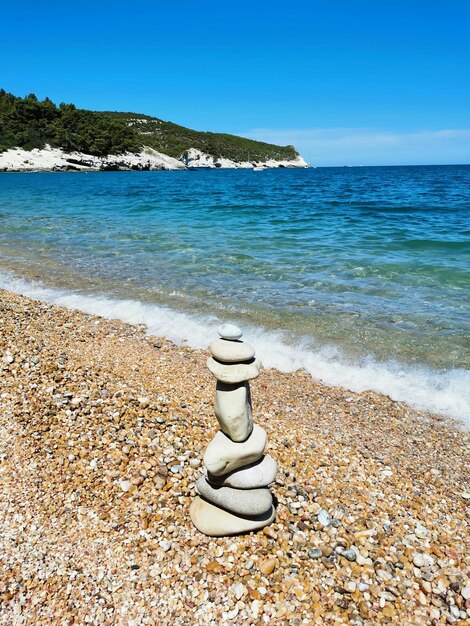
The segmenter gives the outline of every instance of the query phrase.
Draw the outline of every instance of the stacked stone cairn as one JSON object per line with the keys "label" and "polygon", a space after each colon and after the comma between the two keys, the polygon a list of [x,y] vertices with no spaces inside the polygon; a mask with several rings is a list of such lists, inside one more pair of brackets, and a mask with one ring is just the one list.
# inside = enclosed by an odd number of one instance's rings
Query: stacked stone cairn
{"label": "stacked stone cairn", "polygon": [[207,447],[204,457],[205,472],[196,483],[196,489],[199,495],[192,503],[190,509],[191,518],[197,529],[208,536],[225,536],[254,531],[272,523],[275,518],[275,509],[268,485],[275,480],[278,465],[272,457],[264,454],[266,442],[266,432],[260,427],[253,424],[249,381],[259,376],[261,364],[255,358],[255,352],[252,346],[241,340],[242,330],[231,324],[225,324],[218,329],[220,337],[210,345],[211,356],[207,362],[208,368],[217,380],[215,403],[215,413],[221,428]]}

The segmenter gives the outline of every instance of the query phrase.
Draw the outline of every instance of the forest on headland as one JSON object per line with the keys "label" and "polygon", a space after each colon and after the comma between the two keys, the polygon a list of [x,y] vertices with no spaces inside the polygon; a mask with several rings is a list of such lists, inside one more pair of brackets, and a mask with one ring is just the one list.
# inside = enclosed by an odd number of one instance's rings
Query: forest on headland
{"label": "forest on headland", "polygon": [[0,89],[0,152],[17,147],[29,150],[49,146],[61,148],[67,152],[76,151],[98,156],[130,152],[139,153],[145,145],[171,157],[180,158],[188,149],[195,148],[216,158],[225,158],[237,161],[291,160],[296,158],[297,152],[293,146],[278,146],[228,134],[197,131],[144,114],[79,109],[73,104],[61,103],[57,106],[50,98],[39,100],[34,93],[22,98]]}

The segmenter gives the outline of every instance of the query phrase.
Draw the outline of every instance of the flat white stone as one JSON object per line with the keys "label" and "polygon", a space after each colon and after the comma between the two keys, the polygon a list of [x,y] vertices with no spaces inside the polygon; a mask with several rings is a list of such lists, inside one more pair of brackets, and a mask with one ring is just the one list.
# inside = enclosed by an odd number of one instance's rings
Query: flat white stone
{"label": "flat white stone", "polygon": [[243,442],[249,437],[253,429],[251,402],[249,383],[245,382],[234,384],[227,384],[217,380],[215,403],[215,413],[222,431],[235,442]]}
{"label": "flat white stone", "polygon": [[263,514],[271,510],[272,504],[272,496],[269,490],[266,488],[246,490],[235,489],[230,487],[215,487],[209,484],[204,476],[201,476],[196,484],[196,489],[202,497],[215,505],[235,514],[245,516],[255,516]]}
{"label": "flat white stone", "polygon": [[240,328],[233,324],[227,323],[222,325],[218,329],[218,333],[223,339],[230,340],[237,340],[239,339],[244,335]]}
{"label": "flat white stone", "polygon": [[225,363],[238,363],[251,360],[255,354],[254,348],[249,344],[241,341],[235,340],[218,339],[211,343],[209,348],[214,358]]}
{"label": "flat white stone", "polygon": [[468,585],[461,589],[461,594],[465,601],[470,599],[470,585]]}
{"label": "flat white stone", "polygon": [[224,510],[206,501],[197,496],[193,501],[190,507],[190,514],[192,522],[199,531],[208,536],[227,536],[241,534],[260,529],[272,523],[276,516],[276,511],[274,507],[265,514],[250,518],[239,516]]}
{"label": "flat white stone", "polygon": [[239,489],[255,489],[267,486],[275,481],[277,470],[277,462],[269,455],[265,455],[256,462],[233,471],[231,473],[220,476],[216,476],[206,471],[207,480],[215,485],[231,487]]}
{"label": "flat white stone", "polygon": [[221,431],[216,434],[214,438],[209,444],[204,455],[204,463],[209,472],[217,476],[229,473],[238,468],[256,461],[263,455],[266,443],[266,432],[260,427],[255,425],[249,438],[242,443],[234,442]]}
{"label": "flat white stone", "polygon": [[207,366],[209,370],[219,381],[227,383],[237,383],[257,378],[260,372],[260,362],[254,359],[253,363],[242,363],[224,364],[211,357],[207,361]]}

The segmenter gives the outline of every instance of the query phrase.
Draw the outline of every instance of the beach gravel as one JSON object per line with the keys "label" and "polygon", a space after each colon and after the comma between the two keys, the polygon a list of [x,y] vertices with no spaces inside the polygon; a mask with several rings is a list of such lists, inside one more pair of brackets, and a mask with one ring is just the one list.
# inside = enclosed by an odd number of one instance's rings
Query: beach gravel
{"label": "beach gravel", "polygon": [[469,436],[458,425],[371,392],[357,393],[316,383],[305,371],[288,374],[266,369],[252,385],[254,419],[267,433],[267,453],[277,461],[280,470],[271,489],[277,500],[276,520],[268,529],[247,535],[218,538],[204,536],[193,527],[189,515],[204,451],[218,429],[213,410],[213,378],[206,368],[207,351],[193,350],[145,334],[145,328],[106,320],[0,291],[0,625],[207,625],[396,624],[402,626],[470,623],[468,492]]}

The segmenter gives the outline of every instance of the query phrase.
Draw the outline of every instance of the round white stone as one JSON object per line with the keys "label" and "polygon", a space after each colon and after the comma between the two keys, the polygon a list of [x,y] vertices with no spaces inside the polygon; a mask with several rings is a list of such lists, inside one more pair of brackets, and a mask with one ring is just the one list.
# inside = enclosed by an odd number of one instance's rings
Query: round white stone
{"label": "round white stone", "polygon": [[239,339],[244,335],[240,328],[235,325],[228,323],[221,325],[218,329],[218,333],[223,339],[230,340],[237,340]]}
{"label": "round white stone", "polygon": [[277,471],[277,463],[271,456],[265,455],[256,462],[233,471],[229,474],[220,476],[216,476],[206,471],[208,481],[215,485],[232,487],[238,489],[254,489],[268,486],[275,480]]}
{"label": "round white stone", "polygon": [[238,515],[249,516],[261,515],[271,509],[272,505],[272,497],[270,491],[266,488],[246,490],[235,489],[230,487],[215,487],[209,484],[203,475],[196,483],[196,489],[202,497],[215,505]]}
{"label": "round white stone", "polygon": [[242,443],[234,442],[221,431],[216,434],[214,438],[209,444],[204,455],[204,463],[209,472],[215,475],[220,475],[229,473],[238,468],[256,461],[263,455],[266,443],[266,432],[260,427],[255,425],[249,438]]}
{"label": "round white stone", "polygon": [[218,361],[211,356],[207,361],[207,366],[209,370],[214,376],[218,380],[225,383],[237,383],[253,379],[258,377],[260,372],[260,362],[254,359],[253,363],[239,363],[225,364]]}
{"label": "round white stone", "polygon": [[432,556],[426,553],[414,553],[412,557],[414,565],[419,568],[432,566],[434,564],[434,560]]}
{"label": "round white stone", "polygon": [[245,518],[226,511],[206,501],[197,496],[193,501],[190,508],[190,514],[192,522],[199,531],[209,536],[225,536],[234,535],[260,529],[270,524],[274,521],[276,515],[276,511],[274,507],[265,514],[249,518]]}
{"label": "round white stone", "polygon": [[211,343],[209,348],[214,358],[225,363],[238,363],[251,360],[255,354],[255,350],[250,344],[237,340],[218,339]]}

